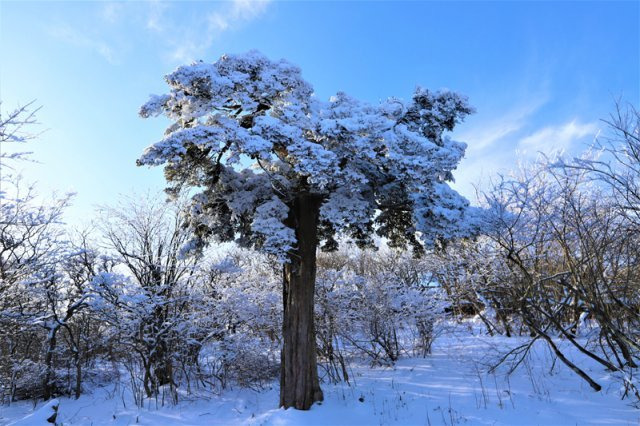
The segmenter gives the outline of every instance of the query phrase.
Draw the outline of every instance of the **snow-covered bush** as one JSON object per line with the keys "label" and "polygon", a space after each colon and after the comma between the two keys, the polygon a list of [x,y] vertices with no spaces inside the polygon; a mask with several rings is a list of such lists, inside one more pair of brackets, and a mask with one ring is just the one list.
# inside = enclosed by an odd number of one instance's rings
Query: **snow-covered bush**
{"label": "snow-covered bush", "polygon": [[486,237],[480,237],[473,240],[460,241],[449,244],[446,249],[428,254],[425,259],[426,268],[431,272],[433,281],[442,289],[450,303],[446,310],[451,319],[460,320],[466,317],[477,317],[485,324],[488,335],[503,334],[510,337],[514,329],[519,329],[521,324],[516,313],[517,308],[505,290],[505,283],[512,279],[512,273],[496,245]]}
{"label": "snow-covered bush", "polygon": [[282,301],[278,273],[267,256],[233,247],[225,249],[221,248],[210,253],[207,265],[201,268],[196,290],[200,295],[200,304],[206,306],[206,326],[202,327],[206,334],[201,335],[196,346],[200,368],[195,376],[200,378],[205,382],[214,383],[223,388],[229,385],[237,384],[242,386],[259,387],[277,376],[279,361],[279,347],[281,340],[281,317]]}
{"label": "snow-covered bush", "polygon": [[445,300],[440,290],[431,285],[429,271],[422,260],[388,250],[383,250],[376,252],[354,249],[345,251],[321,255],[319,263],[317,295],[318,303],[316,316],[319,350],[329,380],[348,380],[348,360],[354,357],[365,358],[374,363],[392,364],[405,354],[419,354],[425,357],[429,352],[439,324],[444,318]]}
{"label": "snow-covered bush", "polygon": [[219,381],[221,386],[235,385],[252,388],[260,388],[271,382],[279,374],[279,357],[273,346],[268,344],[258,336],[253,336],[247,333],[233,333],[210,345],[211,355],[209,362],[214,363],[216,372],[215,376]]}
{"label": "snow-covered bush", "polygon": [[[0,230],[0,382],[7,383],[4,387],[5,397],[10,400],[19,396],[25,396],[50,398],[56,391],[56,363],[60,348],[59,342],[60,332],[67,325],[69,320],[86,306],[84,288],[74,286],[62,265],[76,256],[64,233],[61,224],[61,216],[70,199],[70,196],[43,203],[37,200],[32,186],[24,187],[20,178],[2,176],[4,193],[0,194],[0,216],[2,223]],[[39,391],[35,391],[35,383],[39,383]],[[21,388],[20,383],[28,385]],[[39,374],[44,368],[44,375]]]}
{"label": "snow-covered bush", "polygon": [[[633,393],[640,397],[634,377],[640,358],[640,318],[638,311],[640,296],[638,257],[640,250],[639,230],[630,204],[621,205],[637,183],[637,170],[632,165],[638,127],[623,128],[639,121],[635,112],[632,121],[617,121],[613,131],[623,143],[609,145],[608,156],[595,160],[592,153],[587,153],[585,158],[569,161],[561,159],[543,159],[495,182],[494,186],[483,194],[486,207],[487,238],[462,250],[469,261],[450,264],[455,274],[474,278],[466,287],[467,293],[494,311],[496,322],[502,323],[507,334],[511,331],[531,336],[532,341],[501,360],[515,357],[517,366],[536,340],[543,340],[559,360],[586,381],[597,392],[602,387],[577,361],[568,358],[556,341],[563,338],[582,353],[619,377],[625,388],[625,393]],[[491,325],[484,316],[489,329],[500,330],[495,324]],[[485,284],[478,286],[476,278],[480,278]],[[617,165],[615,160],[627,159]]]}
{"label": "snow-covered bush", "polygon": [[33,185],[26,185],[20,176],[12,174],[14,161],[24,159],[29,153],[15,151],[10,145],[21,145],[33,138],[30,127],[36,123],[34,109],[28,104],[0,117],[0,187],[0,313],[0,400],[7,401],[20,398],[50,398],[56,394],[73,393],[79,396],[82,384],[82,366],[87,363],[87,333],[89,320],[88,309],[91,295],[88,286],[94,265],[84,249],[73,242],[63,224],[62,216],[72,197],[68,195],[47,201],[38,198]]}

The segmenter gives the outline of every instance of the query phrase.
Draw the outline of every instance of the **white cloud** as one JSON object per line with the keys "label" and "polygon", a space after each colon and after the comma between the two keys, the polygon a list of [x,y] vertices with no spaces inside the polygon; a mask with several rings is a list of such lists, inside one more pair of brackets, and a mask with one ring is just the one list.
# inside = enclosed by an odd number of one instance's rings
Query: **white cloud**
{"label": "white cloud", "polygon": [[530,154],[534,154],[540,152],[547,154],[570,149],[574,143],[584,138],[589,137],[594,138],[598,131],[597,123],[593,122],[589,123],[582,123],[575,119],[566,123],[555,126],[548,126],[541,129],[520,140],[518,147],[523,153]]}
{"label": "white cloud", "polygon": [[470,200],[475,200],[475,185],[482,187],[486,185],[490,178],[499,173],[504,173],[515,164],[515,148],[518,137],[531,123],[535,115],[550,99],[548,91],[544,88],[545,84],[541,84],[538,90],[533,91],[526,90],[519,101],[507,108],[493,113],[487,113],[480,109],[468,122],[461,125],[462,129],[454,134],[454,139],[467,142],[468,148],[465,157],[454,174],[456,181],[454,187]]}
{"label": "white cloud", "polygon": [[[588,142],[596,136],[599,129],[596,122],[585,122],[575,119],[562,124],[543,127],[528,133],[523,133],[521,127],[528,125],[525,115],[522,122],[515,120],[505,122],[502,128],[489,126],[485,128],[488,142],[483,147],[484,149],[473,150],[473,145],[479,138],[469,138],[469,151],[454,174],[457,181],[454,187],[471,200],[475,199],[475,184],[482,188],[486,188],[489,180],[500,173],[504,174],[516,168],[519,162],[535,160],[542,153],[549,155],[565,152],[576,148],[576,143],[581,141]],[[491,137],[490,129],[496,130],[495,137]],[[480,137],[486,133],[479,133]]]}
{"label": "white cloud", "polygon": [[161,35],[168,46],[169,51],[168,58],[173,61],[182,63],[202,58],[220,35],[224,32],[236,29],[262,16],[266,11],[271,0],[235,0],[231,1],[216,3],[217,8],[199,17],[188,25],[183,22],[175,22],[168,13],[157,4],[152,4],[147,22],[147,28],[152,29]]}
{"label": "white cloud", "polygon": [[455,135],[457,139],[468,143],[470,153],[475,153],[489,149],[508,136],[516,133],[526,126],[533,115],[548,101],[549,97],[544,91],[534,96],[528,97],[526,102],[511,107],[505,111],[490,117],[484,117],[481,111],[475,120],[477,124],[469,126],[459,134]]}
{"label": "white cloud", "polygon": [[231,17],[235,20],[251,20],[256,18],[264,13],[270,1],[271,0],[233,0],[232,4]]}
{"label": "white cloud", "polygon": [[97,53],[110,63],[116,63],[117,61],[114,49],[106,42],[97,38],[93,38],[66,25],[51,28],[50,33],[53,37],[55,37],[72,45],[92,50]]}
{"label": "white cloud", "polygon": [[153,0],[148,3],[147,15],[145,25],[146,29],[151,31],[158,32],[162,32],[164,29],[163,23],[165,10],[168,8],[168,4],[157,0]]}
{"label": "white cloud", "polygon": [[123,4],[119,2],[106,2],[102,7],[101,12],[101,16],[103,20],[107,22],[112,24],[117,22],[120,18],[123,10]]}
{"label": "white cloud", "polygon": [[208,51],[222,33],[240,28],[263,15],[266,11],[271,0],[238,0],[214,2],[210,3],[200,2],[189,3],[179,2],[172,3],[159,0],[154,0],[147,2],[110,2],[97,5],[95,9],[97,20],[58,24],[49,31],[51,35],[69,44],[96,52],[110,63],[118,63],[132,49],[136,39],[130,35],[135,31],[146,31],[159,48],[159,53],[164,59],[174,63],[184,63],[199,59],[209,58]]}

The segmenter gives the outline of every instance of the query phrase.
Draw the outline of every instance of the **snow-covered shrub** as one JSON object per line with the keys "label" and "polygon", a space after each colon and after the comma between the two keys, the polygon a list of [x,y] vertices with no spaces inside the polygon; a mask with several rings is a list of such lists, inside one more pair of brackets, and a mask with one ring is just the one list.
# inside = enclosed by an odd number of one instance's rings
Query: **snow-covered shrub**
{"label": "snow-covered shrub", "polygon": [[316,319],[319,350],[329,380],[348,380],[348,359],[352,357],[364,357],[375,363],[389,364],[397,361],[401,355],[412,353],[426,356],[429,352],[439,324],[443,317],[445,299],[439,289],[430,285],[430,273],[421,260],[389,250],[375,252],[363,250],[351,250],[321,255],[319,262],[316,296],[317,300]]}
{"label": "snow-covered shrub", "polygon": [[520,324],[515,314],[517,307],[512,299],[507,296],[504,284],[512,278],[512,274],[494,243],[486,237],[480,237],[473,240],[455,242],[447,245],[446,249],[428,254],[425,258],[425,265],[431,272],[433,281],[442,289],[450,303],[446,310],[447,314],[454,320],[460,320],[466,317],[477,317],[485,324],[488,335],[503,334],[509,337]]}
{"label": "snow-covered shrub", "polygon": [[42,397],[42,382],[45,376],[45,368],[44,364],[28,359],[23,360],[23,361],[5,365],[6,370],[2,372],[2,377],[6,379],[0,385],[0,390],[3,403],[9,403],[16,400],[31,399],[37,399]]}
{"label": "snow-covered shrub", "polygon": [[[9,400],[22,396],[43,397],[47,399],[60,392],[56,371],[61,348],[60,335],[71,319],[86,307],[86,296],[82,285],[76,286],[63,265],[78,257],[64,232],[61,221],[63,211],[70,202],[70,196],[43,203],[38,201],[32,186],[24,186],[20,178],[3,175],[1,179],[3,187],[8,193],[0,193],[0,216],[2,223],[0,230],[0,382],[6,383],[3,391]],[[44,366],[44,376],[35,377],[34,369],[24,370],[24,367]],[[35,382],[41,387],[37,392]]]}
{"label": "snow-covered shrub", "polygon": [[[625,393],[635,394],[640,399],[637,385],[632,379],[640,361],[640,318],[638,311],[640,296],[638,258],[640,250],[639,227],[629,215],[629,208],[626,204],[621,212],[619,196],[631,190],[626,184],[637,182],[637,172],[619,164],[586,158],[572,161],[542,159],[498,180],[483,196],[486,207],[487,239],[483,241],[485,257],[500,266],[486,275],[489,279],[480,293],[496,312],[496,320],[503,322],[508,335],[510,327],[518,333],[530,336],[531,342],[501,359],[516,358],[512,365],[519,365],[535,340],[543,340],[558,359],[587,382],[597,392],[602,386],[574,360],[567,358],[557,339],[567,340],[583,354],[618,376],[625,387]],[[629,145],[609,146],[610,154],[624,155]],[[625,139],[638,127],[630,127],[631,133],[616,128],[619,138]],[[471,273],[481,262],[471,262],[463,269]],[[610,173],[620,179],[602,177],[602,172]],[[595,184],[596,178],[605,178],[604,182]],[[585,327],[590,322],[593,328]]]}
{"label": "snow-covered shrub", "polygon": [[331,382],[349,381],[348,362],[349,355],[344,346],[344,338],[357,332],[358,327],[354,319],[354,299],[356,292],[355,283],[360,280],[359,276],[347,268],[348,259],[340,253],[334,253],[321,256],[316,282],[316,302],[315,313],[316,337],[320,362],[320,367],[324,370],[326,379]]}
{"label": "snow-covered shrub", "polygon": [[[429,353],[434,336],[436,322],[442,318],[443,308],[441,298],[437,289],[429,287],[429,283],[424,281],[406,282],[399,269],[389,269],[385,270],[375,270],[361,283],[356,301],[356,314],[362,326],[363,335],[367,337],[367,344],[358,343],[361,348],[367,351],[374,361],[385,362],[395,362],[404,353],[415,350],[425,355]],[[412,259],[394,257],[390,259],[382,259],[382,266],[387,268],[389,260],[400,263],[411,262]],[[352,339],[354,343],[358,340]]]}
{"label": "snow-covered shrub", "polygon": [[194,364],[188,376],[194,380],[192,386],[202,386],[213,391],[232,386],[259,388],[276,378],[279,371],[282,323],[282,300],[281,279],[278,275],[281,266],[268,256],[233,246],[222,246],[204,252],[203,257],[200,261],[192,289],[194,309],[200,313],[191,322],[198,331],[190,340]]}
{"label": "snow-covered shrub", "polygon": [[217,368],[217,378],[223,387],[234,384],[242,387],[261,388],[274,379],[279,371],[279,357],[262,339],[242,333],[234,333],[211,345],[212,355]]}

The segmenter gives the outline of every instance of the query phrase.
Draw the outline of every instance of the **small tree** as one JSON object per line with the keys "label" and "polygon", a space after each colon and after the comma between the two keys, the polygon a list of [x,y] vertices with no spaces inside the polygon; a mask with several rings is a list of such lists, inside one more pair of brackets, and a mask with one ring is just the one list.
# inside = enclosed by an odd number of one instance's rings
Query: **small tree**
{"label": "small tree", "polygon": [[[58,350],[58,334],[78,312],[85,308],[87,295],[70,287],[61,265],[74,257],[68,246],[62,225],[62,216],[71,199],[71,194],[47,204],[39,204],[33,185],[24,185],[21,176],[9,173],[17,160],[27,160],[30,152],[18,151],[20,147],[36,137],[30,130],[37,123],[35,115],[39,108],[33,109],[33,101],[8,113],[3,112],[0,104],[0,383],[0,393],[7,393],[11,402],[20,390],[18,383],[28,366],[35,366],[42,374],[41,394],[45,400],[51,398],[55,391],[55,375],[54,356]],[[35,377],[29,377],[29,387],[39,380]],[[40,342],[44,349],[43,354],[37,349]],[[37,392],[30,396],[40,396]]]}
{"label": "small tree", "polygon": [[118,327],[124,344],[138,355],[144,370],[143,383],[147,398],[157,395],[161,386],[169,385],[173,398],[177,401],[174,378],[174,364],[175,353],[182,343],[181,334],[188,335],[188,318],[182,317],[189,299],[185,296],[191,284],[194,272],[194,258],[185,258],[180,255],[180,249],[188,237],[183,224],[183,215],[177,206],[169,206],[161,201],[149,199],[131,200],[121,204],[117,208],[104,208],[102,229],[106,243],[106,248],[131,276],[119,290],[113,285],[107,289],[108,279],[100,283],[101,298],[115,306],[116,316],[107,320]]}
{"label": "small tree", "polygon": [[58,265],[71,257],[61,225],[62,214],[69,202],[69,196],[55,201],[49,205],[38,204],[32,186],[22,191],[20,180],[15,177],[13,181],[3,180],[4,185],[13,184],[9,191],[13,196],[0,195],[0,216],[0,367],[0,378],[8,384],[10,399],[16,395],[16,384],[22,364],[40,360],[38,350],[33,350],[33,342],[42,338],[45,349],[42,394],[45,400],[52,397],[54,376],[53,356],[56,350],[57,333],[76,312],[84,307],[84,297],[68,290],[67,282]]}
{"label": "small tree", "polygon": [[374,234],[387,238],[389,246],[400,248],[410,246],[417,252],[452,237],[468,234],[472,227],[464,216],[469,203],[447,185],[467,146],[442,136],[472,111],[465,98],[449,91],[433,92],[418,88],[409,102],[391,98],[373,106],[340,93],[324,103],[315,97],[311,85],[302,79],[300,69],[284,60],[271,61],[256,51],[241,55],[226,55],[211,65],[201,62],[179,68],[165,78],[170,87],[169,95],[153,96],[140,110],[142,118],[163,114],[172,121],[162,140],[149,147],[138,161],[139,165],[164,165],[170,193],[177,194],[184,186],[196,189],[190,212],[190,224],[194,237],[188,248],[199,249],[210,237],[256,247],[273,254],[283,263],[283,301],[284,308],[280,406],[306,409],[323,398],[317,374],[313,314],[317,248],[336,249],[338,235],[349,237],[362,247],[374,246]]}

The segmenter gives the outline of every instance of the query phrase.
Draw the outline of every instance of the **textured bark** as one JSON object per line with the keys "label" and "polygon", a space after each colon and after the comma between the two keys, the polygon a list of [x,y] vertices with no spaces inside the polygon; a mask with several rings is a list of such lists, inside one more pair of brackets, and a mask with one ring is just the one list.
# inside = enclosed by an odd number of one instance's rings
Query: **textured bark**
{"label": "textured bark", "polygon": [[292,407],[303,410],[309,409],[314,402],[323,401],[323,394],[320,388],[317,370],[314,318],[314,295],[316,268],[317,230],[320,199],[311,195],[304,194],[297,197],[290,209],[287,225],[295,229],[297,240],[297,248],[291,252],[289,262],[283,269],[283,304],[284,308],[283,327],[283,345],[281,357],[280,406],[286,408]]}

